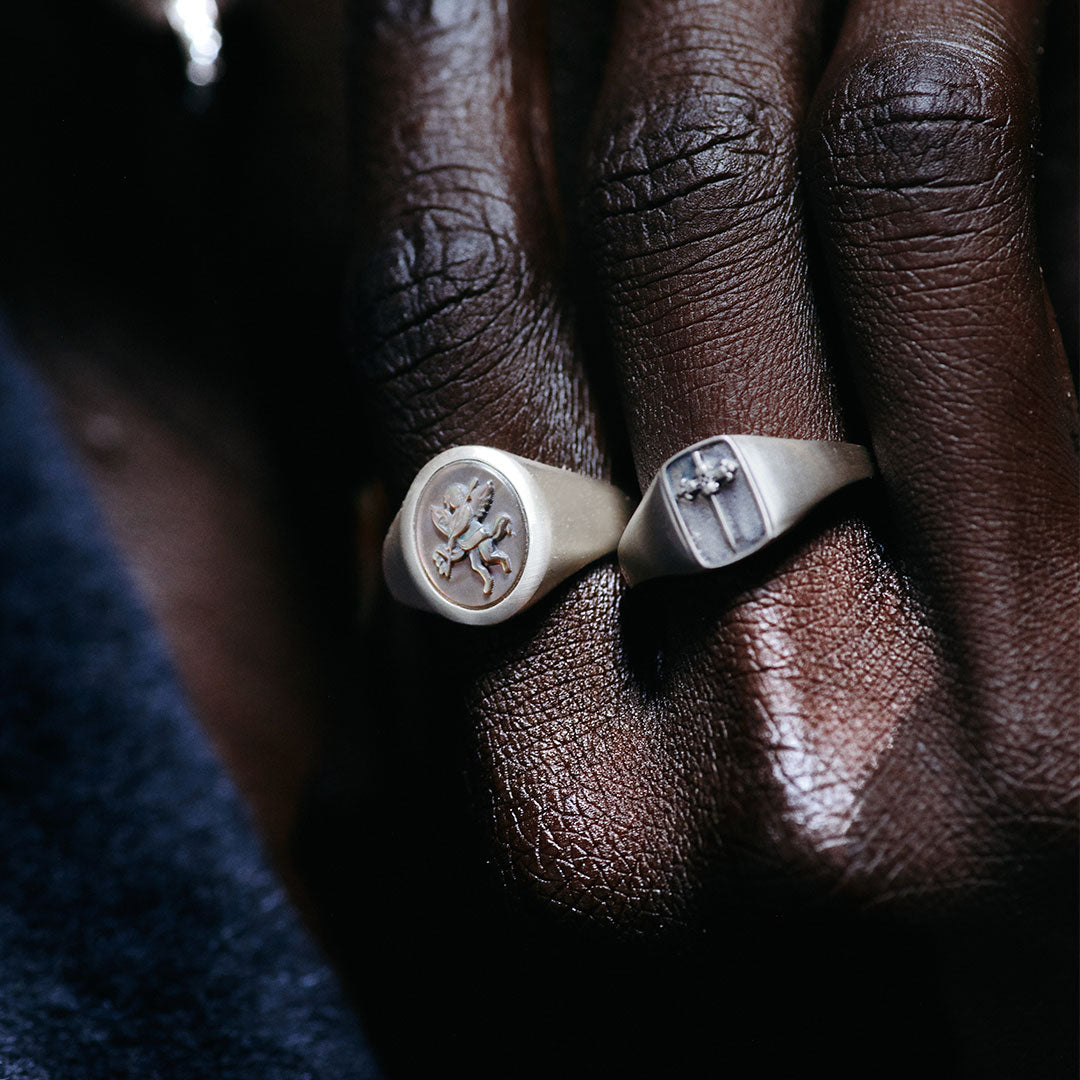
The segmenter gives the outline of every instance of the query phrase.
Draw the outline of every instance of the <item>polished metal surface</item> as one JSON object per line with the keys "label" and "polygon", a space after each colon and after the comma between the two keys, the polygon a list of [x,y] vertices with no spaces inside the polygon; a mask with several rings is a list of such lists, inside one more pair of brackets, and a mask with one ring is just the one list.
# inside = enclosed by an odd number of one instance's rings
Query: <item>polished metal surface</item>
{"label": "polished metal surface", "polygon": [[855,444],[723,434],[685,448],[662,465],[629,523],[619,545],[619,559],[626,579],[632,586],[652,577],[692,573],[727,566],[760,549],[808,513],[815,505],[845,485],[873,476],[874,469],[868,450]]}
{"label": "polished metal surface", "polygon": [[616,548],[633,506],[628,497],[609,484],[488,447],[466,445],[438,455],[419,472],[388,532],[383,549],[384,574],[392,594],[403,603],[473,626],[498,623],[535,602],[567,577]]}

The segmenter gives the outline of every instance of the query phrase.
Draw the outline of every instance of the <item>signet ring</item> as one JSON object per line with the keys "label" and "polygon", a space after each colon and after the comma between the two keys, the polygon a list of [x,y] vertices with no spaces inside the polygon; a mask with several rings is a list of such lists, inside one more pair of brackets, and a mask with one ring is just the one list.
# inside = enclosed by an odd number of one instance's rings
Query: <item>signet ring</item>
{"label": "signet ring", "polygon": [[755,552],[795,524],[823,500],[846,485],[871,477],[875,471],[868,448],[850,443],[721,434],[684,448],[661,466],[632,517],[618,546],[618,556],[625,579],[632,586],[654,577],[687,574],[727,566]]}
{"label": "signet ring", "polygon": [[388,531],[383,548],[383,572],[392,595],[401,602],[470,626],[499,623],[534,603],[562,581],[595,560],[615,550],[632,510],[632,500],[608,483],[483,445],[458,446],[436,456],[418,473]]}

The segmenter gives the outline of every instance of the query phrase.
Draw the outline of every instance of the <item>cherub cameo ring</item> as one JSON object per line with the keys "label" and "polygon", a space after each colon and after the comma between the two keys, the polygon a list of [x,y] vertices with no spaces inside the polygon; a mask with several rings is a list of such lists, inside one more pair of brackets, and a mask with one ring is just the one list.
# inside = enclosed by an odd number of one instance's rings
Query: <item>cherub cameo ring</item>
{"label": "cherub cameo ring", "polygon": [[654,577],[694,573],[729,565],[759,550],[804,517],[814,506],[844,486],[871,477],[875,470],[867,448],[848,443],[722,434],[684,448],[661,465],[627,527],[617,550],[625,578],[631,586]]}
{"label": "cherub cameo ring", "polygon": [[632,500],[610,484],[489,447],[472,445],[454,448],[436,456],[418,473],[389,529],[383,548],[384,575],[396,600],[464,624],[488,625],[500,622],[529,606],[579,569],[615,550],[632,511]]}

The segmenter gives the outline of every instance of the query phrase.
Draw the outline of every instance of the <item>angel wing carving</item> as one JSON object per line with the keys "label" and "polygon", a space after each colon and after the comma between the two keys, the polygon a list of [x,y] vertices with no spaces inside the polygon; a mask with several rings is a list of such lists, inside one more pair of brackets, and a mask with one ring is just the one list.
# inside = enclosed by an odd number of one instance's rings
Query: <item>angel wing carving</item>
{"label": "angel wing carving", "polygon": [[454,563],[468,556],[471,568],[480,576],[484,584],[484,595],[490,595],[493,580],[485,567],[488,562],[495,562],[509,574],[511,565],[508,556],[494,547],[495,541],[511,533],[509,517],[501,514],[494,525],[488,525],[485,520],[493,504],[496,486],[491,478],[481,484],[479,478],[474,478],[469,486],[459,483],[449,484],[443,495],[442,506],[431,505],[431,518],[436,528],[447,540],[435,548],[432,557],[439,575],[449,580]]}
{"label": "angel wing carving", "polygon": [[477,488],[478,480],[474,479],[469,498],[472,505],[471,517],[475,517],[479,521],[483,521],[490,509],[494,498],[495,488],[493,481],[489,479]]}

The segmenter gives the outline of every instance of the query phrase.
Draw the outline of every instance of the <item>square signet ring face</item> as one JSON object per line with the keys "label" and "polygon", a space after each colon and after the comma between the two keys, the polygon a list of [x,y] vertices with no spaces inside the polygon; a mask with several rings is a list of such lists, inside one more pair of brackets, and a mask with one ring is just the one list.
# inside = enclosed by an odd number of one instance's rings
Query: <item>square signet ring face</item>
{"label": "square signet ring face", "polygon": [[524,609],[581,568],[615,549],[632,509],[629,498],[608,483],[489,447],[473,446],[456,447],[435,457],[418,474],[388,532],[383,549],[384,574],[391,592],[400,602],[475,626],[497,623]]}
{"label": "square signet ring face", "polygon": [[673,509],[685,539],[703,569],[718,568],[755,550],[767,539],[768,527],[762,502],[749,473],[728,440],[722,438],[676,454],[661,470],[668,505]]}
{"label": "square signet ring face", "polygon": [[867,448],[847,443],[738,435],[719,435],[684,448],[661,465],[627,527],[619,545],[619,559],[626,579],[632,586],[653,577],[693,573],[727,566],[757,551],[805,516],[813,507],[841,487],[873,475],[873,464]]}

